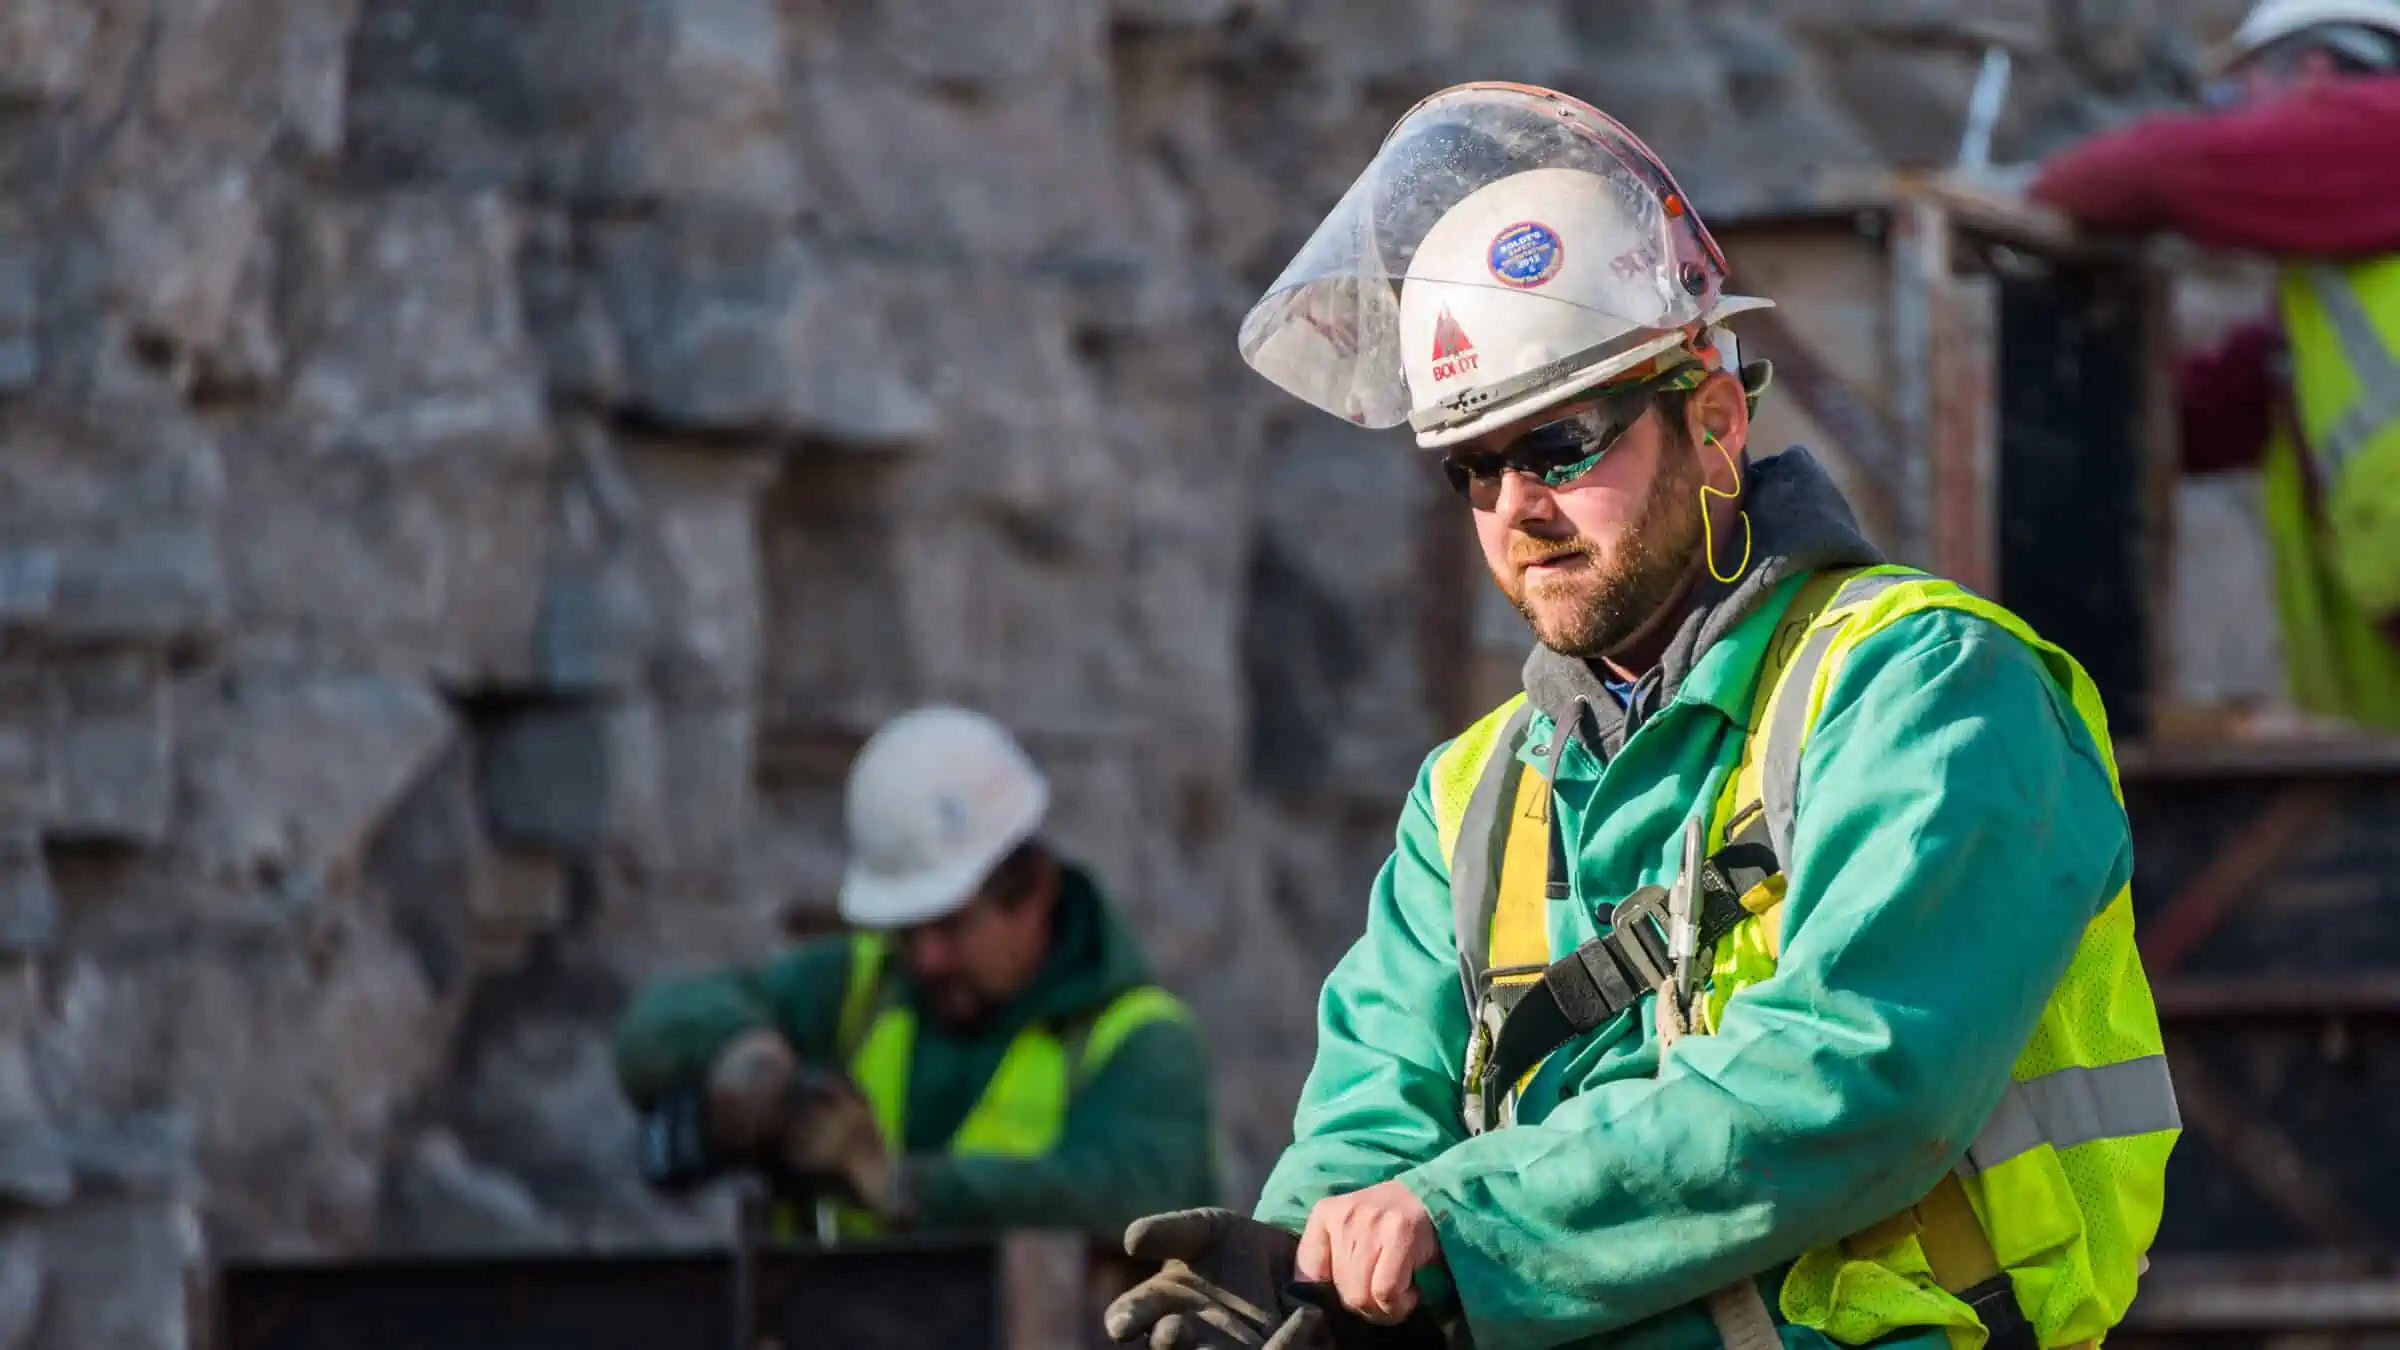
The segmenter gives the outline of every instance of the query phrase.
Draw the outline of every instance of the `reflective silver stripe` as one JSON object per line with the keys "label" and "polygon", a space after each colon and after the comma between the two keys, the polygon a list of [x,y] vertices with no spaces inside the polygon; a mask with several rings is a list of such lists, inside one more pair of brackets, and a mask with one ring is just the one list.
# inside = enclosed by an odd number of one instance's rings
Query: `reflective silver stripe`
{"label": "reflective silver stripe", "polygon": [[1529,698],[1510,715],[1491,743],[1483,769],[1465,807],[1450,862],[1454,923],[1465,999],[1471,1015],[1481,996],[1481,978],[1489,958],[1490,929],[1497,903],[1499,875],[1505,843],[1507,803],[1513,801],[1523,766],[1516,756],[1534,714]]}
{"label": "reflective silver stripe", "polygon": [[2344,275],[2330,265],[2317,265],[2306,269],[2310,288],[2336,334],[2345,361],[2359,387],[2358,397],[2311,448],[2322,481],[2330,486],[2338,472],[2380,432],[2400,419],[2400,356],[2396,356]]}
{"label": "reflective silver stripe", "polygon": [[[1809,691],[1841,625],[1837,622],[1816,628],[1780,676],[1784,694],[1768,730],[1761,771],[1761,797],[1770,840],[1777,857],[1788,869],[1802,753],[1810,720]],[[1839,587],[1821,613],[1832,614],[1843,607],[1865,603],[1902,581],[1924,579],[1921,574],[1887,573],[1851,578]]]}
{"label": "reflective silver stripe", "polygon": [[2044,1144],[2062,1150],[2098,1140],[2123,1138],[2180,1128],[2181,1122],[2168,1067],[2163,1053],[2096,1067],[2071,1067],[2025,1081],[2012,1083],[1958,1167],[1959,1174],[1969,1176],[1995,1167]]}

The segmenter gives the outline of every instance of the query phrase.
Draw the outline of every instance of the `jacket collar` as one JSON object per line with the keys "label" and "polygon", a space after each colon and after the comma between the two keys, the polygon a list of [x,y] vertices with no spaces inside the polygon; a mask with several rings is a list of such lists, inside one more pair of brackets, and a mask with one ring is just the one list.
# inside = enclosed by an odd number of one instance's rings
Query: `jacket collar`
{"label": "jacket collar", "polygon": [[1537,645],[1526,662],[1523,681],[1531,703],[1557,726],[1569,727],[1602,759],[1612,758],[1639,725],[1676,698],[1709,704],[1734,721],[1745,722],[1759,654],[1789,591],[1785,583],[1826,568],[1880,564],[1885,556],[1860,533],[1854,514],[1836,485],[1805,448],[1797,447],[1748,464],[1743,506],[1750,518],[1752,565],[1730,584],[1705,576],[1658,663],[1637,683],[1632,709],[1622,708],[1590,662]]}

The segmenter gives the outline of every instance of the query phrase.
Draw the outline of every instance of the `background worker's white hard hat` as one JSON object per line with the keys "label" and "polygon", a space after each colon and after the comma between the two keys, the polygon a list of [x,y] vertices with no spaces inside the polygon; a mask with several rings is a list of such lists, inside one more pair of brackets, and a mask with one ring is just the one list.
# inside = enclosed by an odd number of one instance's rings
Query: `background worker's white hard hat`
{"label": "background worker's white hard hat", "polygon": [[850,860],[840,889],[839,912],[845,921],[864,928],[898,928],[943,918],[965,906],[993,866],[1041,827],[1051,800],[1048,783],[1011,735],[992,718],[963,708],[937,706],[912,710],[889,721],[868,740],[851,767],[844,797]]}
{"label": "background worker's white hard hat", "polygon": [[2345,24],[2359,25],[2400,35],[2400,0],[2263,0],[2248,13],[2231,38],[2213,53],[2208,66],[2220,72],[2275,42],[2309,28]]}

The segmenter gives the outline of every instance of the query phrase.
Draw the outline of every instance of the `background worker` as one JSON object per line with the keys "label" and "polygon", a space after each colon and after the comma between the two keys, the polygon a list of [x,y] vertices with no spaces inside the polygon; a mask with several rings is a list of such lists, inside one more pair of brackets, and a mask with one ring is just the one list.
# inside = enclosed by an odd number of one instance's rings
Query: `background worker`
{"label": "background worker", "polygon": [[1256,370],[1321,409],[1372,427],[1407,423],[1440,460],[1495,580],[1534,631],[1522,692],[1427,757],[1355,944],[1324,985],[1315,1066],[1254,1218],[1219,1210],[1153,1216],[1128,1231],[1128,1250],[1168,1264],[1108,1310],[1112,1337],[1170,1346],[1429,1344],[1462,1329],[1480,1350],[1571,1346],[1682,1349],[1979,1344],[2009,1350],[2092,1342],[2121,1319],[2161,1212],[2164,1165],[2179,1128],[2156,1020],[2132,940],[2129,836],[2097,696],[2078,664],[1997,605],[1912,569],[1884,566],[1830,480],[1803,450],[1750,461],[1748,416],[1769,372],[1743,363],[1724,321],[1770,302],[1725,293],[1725,260],[1657,156],[1604,113],[1545,89],[1486,83],[1447,89],[1414,107],[1242,327],[1241,349]]}
{"label": "background worker", "polygon": [[828,1190],[851,1201],[846,1228],[987,1231],[1013,1227],[1079,1228],[1112,1239],[1138,1214],[1214,1202],[1213,1119],[1204,1050],[1180,1003],[1152,984],[1137,942],[1090,874],[1041,840],[1050,787],[1013,739],[992,719],[958,708],[909,711],[877,730],[852,765],[845,796],[850,859],[838,907],[855,934],[809,943],[760,965],[662,981],[641,994],[618,1025],[614,1058],[625,1091],[645,1117],[645,1171],[668,1184],[733,1166],[756,1166],[794,1190]]}
{"label": "background worker", "polygon": [[2215,350],[2188,360],[2180,374],[2182,462],[2191,473],[2260,468],[2288,685],[2302,710],[2400,732],[2400,0],[2266,0],[2250,13],[2220,58],[2209,111],[2152,115],[2048,160],[2028,193],[2092,230],[2177,232],[2204,246],[2264,253],[2282,262],[2277,313],[2239,328]]}

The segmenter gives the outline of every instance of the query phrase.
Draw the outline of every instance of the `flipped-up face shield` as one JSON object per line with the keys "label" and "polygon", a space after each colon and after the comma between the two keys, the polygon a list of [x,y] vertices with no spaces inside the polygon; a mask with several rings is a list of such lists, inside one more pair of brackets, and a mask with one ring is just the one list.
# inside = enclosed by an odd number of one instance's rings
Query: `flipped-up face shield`
{"label": "flipped-up face shield", "polygon": [[1768,303],[1723,295],[1725,259],[1665,168],[1633,134],[1594,108],[1550,91],[1512,84],[1470,84],[1443,91],[1417,105],[1395,126],[1372,161],[1243,321],[1238,341],[1245,361],[1280,388],[1336,416],[1373,428],[1412,423],[1423,445],[1451,444],[1640,366],[1731,313]]}

